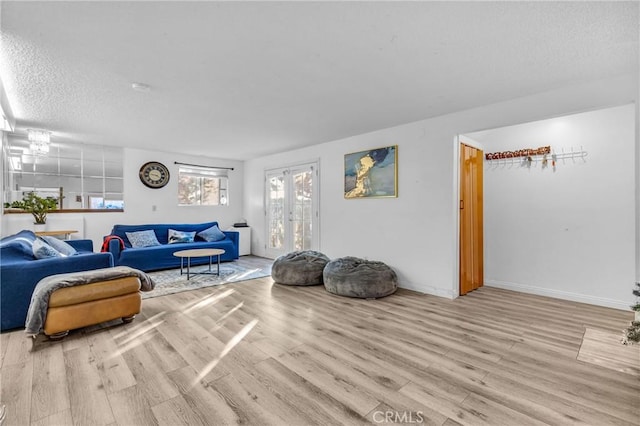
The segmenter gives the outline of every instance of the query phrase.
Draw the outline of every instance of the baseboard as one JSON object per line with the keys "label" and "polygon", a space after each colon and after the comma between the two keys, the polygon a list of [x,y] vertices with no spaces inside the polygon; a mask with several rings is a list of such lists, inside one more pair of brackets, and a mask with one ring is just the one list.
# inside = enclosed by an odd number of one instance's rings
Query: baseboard
{"label": "baseboard", "polygon": [[401,288],[418,292],[420,293],[432,295],[449,299],[453,299],[454,298],[451,290],[447,290],[430,286],[418,285],[408,282],[399,282],[398,286]]}
{"label": "baseboard", "polygon": [[528,285],[485,279],[484,284],[489,287],[494,287],[509,290],[561,299],[601,306],[628,311],[630,310],[629,301],[622,301],[586,295],[558,290],[542,288]]}

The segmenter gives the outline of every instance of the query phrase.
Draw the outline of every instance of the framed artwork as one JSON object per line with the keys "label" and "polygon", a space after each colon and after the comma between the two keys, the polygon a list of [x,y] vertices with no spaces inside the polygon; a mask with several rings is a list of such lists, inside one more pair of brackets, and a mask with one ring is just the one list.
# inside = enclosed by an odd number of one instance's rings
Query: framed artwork
{"label": "framed artwork", "polygon": [[344,186],[344,195],[345,199],[362,198],[398,197],[397,170],[397,145],[385,147],[352,153],[345,155]]}

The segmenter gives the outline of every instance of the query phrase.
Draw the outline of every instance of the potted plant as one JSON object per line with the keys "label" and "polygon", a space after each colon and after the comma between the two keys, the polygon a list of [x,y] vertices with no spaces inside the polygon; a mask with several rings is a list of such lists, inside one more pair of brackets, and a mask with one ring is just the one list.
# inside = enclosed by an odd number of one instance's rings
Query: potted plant
{"label": "potted plant", "polygon": [[640,282],[636,282],[636,287],[633,291],[633,293],[636,297],[636,303],[630,307],[635,313],[635,317],[628,328],[624,330],[624,335],[622,341],[623,344],[632,344],[640,342],[640,300],[639,302],[640,294]]}
{"label": "potted plant", "polygon": [[38,225],[42,225],[46,224],[46,219],[47,213],[57,208],[58,204],[58,200],[53,197],[40,197],[34,192],[28,192],[22,200],[11,203],[5,203],[5,208],[18,208],[32,214],[34,218],[34,224]]}

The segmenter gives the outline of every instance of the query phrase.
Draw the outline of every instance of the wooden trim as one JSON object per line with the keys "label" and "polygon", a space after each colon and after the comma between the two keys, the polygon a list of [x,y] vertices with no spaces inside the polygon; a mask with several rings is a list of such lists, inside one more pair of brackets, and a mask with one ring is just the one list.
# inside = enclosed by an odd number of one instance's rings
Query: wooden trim
{"label": "wooden trim", "polygon": [[[62,210],[53,210],[47,213],[49,214],[66,213],[103,213],[107,212],[109,213],[120,212],[124,212],[124,209],[64,209]],[[29,212],[21,211],[5,210],[2,214],[32,214]]]}

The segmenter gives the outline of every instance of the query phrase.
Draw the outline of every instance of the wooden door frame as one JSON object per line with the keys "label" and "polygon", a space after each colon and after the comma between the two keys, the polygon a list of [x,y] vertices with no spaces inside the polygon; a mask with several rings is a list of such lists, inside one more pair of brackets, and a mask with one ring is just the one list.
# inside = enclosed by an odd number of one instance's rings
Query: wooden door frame
{"label": "wooden door frame", "polygon": [[[453,183],[453,194],[454,194],[452,207],[454,220],[453,269],[453,276],[451,294],[453,299],[460,297],[460,152],[460,144],[464,143],[466,145],[484,151],[484,146],[480,143],[461,134],[454,136],[453,145],[454,150],[453,161],[453,172],[454,176]],[[484,248],[483,250],[486,254],[486,238],[483,239]]]}

